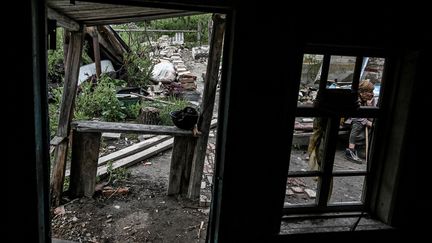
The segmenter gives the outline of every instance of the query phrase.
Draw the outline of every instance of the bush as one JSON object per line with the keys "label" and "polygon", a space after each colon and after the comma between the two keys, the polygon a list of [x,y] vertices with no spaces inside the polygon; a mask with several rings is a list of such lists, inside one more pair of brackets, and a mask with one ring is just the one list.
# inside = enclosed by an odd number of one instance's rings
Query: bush
{"label": "bush", "polygon": [[54,102],[50,103],[48,107],[49,109],[49,120],[50,138],[52,139],[55,135],[57,131],[59,118],[61,100],[62,98],[62,86],[58,88],[52,89],[52,93]]}
{"label": "bush", "polygon": [[122,106],[121,102],[117,99],[116,94],[116,90],[113,79],[106,75],[102,74],[97,85],[87,82],[81,85],[82,91],[77,97],[76,106],[76,110],[83,113],[86,116],[90,118],[93,117],[102,117],[102,120],[107,121],[121,121],[126,118],[126,114],[122,112]]}
{"label": "bush", "polygon": [[137,54],[132,52],[126,54],[124,58],[124,64],[123,68],[125,69],[126,73],[126,78],[128,86],[135,87],[139,87],[146,88],[149,82],[153,68],[153,62],[143,54]]}

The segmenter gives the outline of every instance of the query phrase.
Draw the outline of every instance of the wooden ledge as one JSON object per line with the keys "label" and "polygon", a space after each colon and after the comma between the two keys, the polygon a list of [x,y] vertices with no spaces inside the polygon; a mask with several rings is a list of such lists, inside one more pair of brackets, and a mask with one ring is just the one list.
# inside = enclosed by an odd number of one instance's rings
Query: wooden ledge
{"label": "wooden ledge", "polygon": [[113,122],[91,121],[75,121],[71,123],[72,129],[76,131],[83,132],[112,132],[123,133],[146,134],[166,135],[177,136],[193,136],[192,130],[185,130],[172,126],[150,125],[141,124],[119,123]]}

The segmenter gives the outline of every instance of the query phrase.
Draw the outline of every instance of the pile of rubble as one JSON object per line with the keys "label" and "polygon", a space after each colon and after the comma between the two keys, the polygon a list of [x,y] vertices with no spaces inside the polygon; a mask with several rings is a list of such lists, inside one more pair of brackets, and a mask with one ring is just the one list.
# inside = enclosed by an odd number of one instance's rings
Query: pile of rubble
{"label": "pile of rubble", "polygon": [[[188,70],[182,57],[183,46],[179,45],[172,45],[169,38],[166,36],[161,36],[156,44],[158,52],[153,55],[153,62],[156,63],[153,69],[151,80],[154,84],[150,86],[149,91],[150,93],[164,89],[166,94],[178,96],[198,105],[200,97],[200,94],[197,90],[197,76],[192,74],[190,70]],[[192,49],[195,50],[196,58],[208,57],[208,48],[200,47]]]}

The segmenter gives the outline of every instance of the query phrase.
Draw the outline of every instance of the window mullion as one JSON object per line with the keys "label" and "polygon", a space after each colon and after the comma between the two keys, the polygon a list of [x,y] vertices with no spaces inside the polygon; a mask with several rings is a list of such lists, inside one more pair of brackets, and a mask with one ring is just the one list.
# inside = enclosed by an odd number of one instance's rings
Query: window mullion
{"label": "window mullion", "polygon": [[359,85],[360,80],[360,76],[362,72],[363,62],[365,61],[363,57],[359,56],[357,56],[356,59],[355,68],[354,68],[352,85],[351,88],[353,92],[357,93]]}
{"label": "window mullion", "polygon": [[330,196],[330,189],[332,182],[333,163],[336,149],[337,139],[339,128],[340,120],[340,116],[333,116],[328,118],[327,127],[325,134],[324,147],[324,151],[323,160],[321,166],[321,171],[323,175],[320,179],[318,185],[318,196],[317,194],[318,202],[318,207],[323,208],[327,206],[327,203]]}
{"label": "window mullion", "polygon": [[319,90],[325,90],[326,88],[330,63],[331,56],[329,54],[327,54],[323,56],[323,61],[321,69],[320,79]]}

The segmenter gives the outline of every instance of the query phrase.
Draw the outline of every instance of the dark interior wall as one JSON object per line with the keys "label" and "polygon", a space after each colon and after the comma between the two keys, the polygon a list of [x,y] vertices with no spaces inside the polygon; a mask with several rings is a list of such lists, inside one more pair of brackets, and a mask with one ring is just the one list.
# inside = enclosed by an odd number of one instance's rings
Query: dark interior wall
{"label": "dark interior wall", "polygon": [[233,53],[233,59],[231,65],[232,75],[226,87],[229,91],[230,95],[229,99],[228,124],[226,132],[226,145],[223,181],[220,226],[219,238],[220,242],[228,242],[238,240],[245,240],[246,235],[253,237],[275,234],[280,228],[275,222],[279,220],[282,207],[280,195],[284,194],[284,183],[289,155],[288,141],[293,134],[289,131],[293,126],[293,122],[290,118],[290,114],[282,111],[292,110],[296,101],[289,100],[290,95],[296,94],[296,84],[288,81],[290,77],[297,75],[294,71],[296,57],[299,53],[295,48],[289,47],[280,34],[279,25],[273,21],[262,18],[262,9],[254,8],[240,10],[235,13]]}
{"label": "dark interior wall", "polygon": [[[233,58],[231,64],[232,72],[227,84],[230,95],[229,110],[227,118],[225,153],[221,158],[224,163],[224,173],[222,183],[221,204],[219,231],[217,235],[220,242],[232,242],[265,238],[278,233],[289,158],[294,114],[298,90],[298,72],[301,62],[300,52],[307,43],[349,46],[383,49],[388,56],[400,55],[408,51],[419,51],[423,54],[428,38],[427,15],[422,15],[420,7],[403,9],[374,7],[335,9],[331,11],[325,11],[328,7],[295,6],[291,8],[275,4],[264,6],[250,4],[236,7],[234,22]],[[420,219],[407,212],[415,199],[405,199],[411,194],[408,188],[419,188],[419,184],[412,180],[420,170],[411,168],[407,173],[401,172],[402,185],[398,185],[399,198],[406,198],[393,210],[399,224],[396,232],[379,231],[356,233],[354,241],[362,241],[372,237],[383,236],[390,240],[398,240],[401,232],[410,232],[405,230],[410,223],[403,221]],[[340,241],[353,240],[353,234],[320,234],[285,237],[281,240],[295,240],[307,242],[320,237]],[[412,158],[409,154],[417,152],[414,147],[407,147],[405,167]],[[413,132],[405,139],[405,144],[414,144],[418,137]],[[410,80],[417,83],[417,92],[425,75],[420,73],[418,78]],[[405,18],[406,11],[416,11],[417,16]],[[424,68],[428,62],[424,53],[421,62]],[[394,83],[397,88],[404,88],[404,84]],[[416,100],[413,108],[423,102]],[[418,117],[420,113],[412,113]]]}
{"label": "dark interior wall", "polygon": [[7,6],[16,11],[20,17],[5,23],[12,30],[8,34],[7,60],[4,74],[7,76],[7,87],[2,94],[3,105],[9,112],[4,117],[7,127],[3,132],[8,134],[6,152],[8,156],[2,162],[8,168],[3,170],[3,178],[6,183],[8,208],[4,211],[7,216],[7,234],[12,234],[8,237],[4,237],[6,241],[48,242],[49,237],[48,182],[49,178],[48,169],[49,164],[48,155],[48,149],[49,139],[47,131],[47,100],[46,71],[46,24],[44,0],[15,2],[20,6],[12,5]]}
{"label": "dark interior wall", "polygon": [[431,191],[429,170],[426,169],[429,165],[430,160],[427,155],[431,145],[430,139],[432,135],[431,130],[427,128],[428,121],[425,114],[429,111],[432,104],[430,97],[430,92],[432,89],[432,79],[430,75],[432,51],[432,46],[427,46],[423,45],[419,54],[419,58],[417,68],[417,73],[415,77],[414,92],[415,95],[411,101],[409,113],[410,115],[408,122],[406,139],[403,156],[404,162],[401,169],[402,173],[398,179],[398,189],[397,200],[394,210],[395,212],[393,220],[395,226],[401,228],[403,233],[410,237],[414,236],[419,237],[427,237],[429,234],[429,222],[431,215],[430,205],[432,205],[431,200],[426,194]]}

